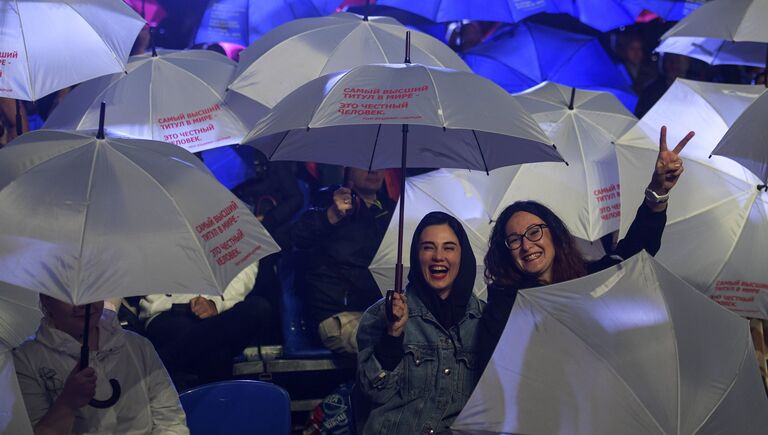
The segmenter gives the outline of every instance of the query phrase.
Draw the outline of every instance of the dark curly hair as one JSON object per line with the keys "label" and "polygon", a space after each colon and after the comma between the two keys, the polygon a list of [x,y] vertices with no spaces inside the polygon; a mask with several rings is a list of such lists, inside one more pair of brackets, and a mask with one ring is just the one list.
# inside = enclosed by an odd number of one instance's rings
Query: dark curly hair
{"label": "dark curly hair", "polygon": [[486,283],[501,286],[513,286],[517,288],[528,287],[550,283],[545,283],[520,271],[515,263],[509,250],[505,244],[506,233],[505,228],[507,223],[516,212],[527,212],[537,216],[545,223],[550,232],[555,250],[555,255],[552,266],[552,283],[562,282],[587,275],[586,261],[576,246],[574,238],[562,220],[546,206],[534,201],[517,201],[505,208],[495,222],[489,241],[489,248],[484,259]]}

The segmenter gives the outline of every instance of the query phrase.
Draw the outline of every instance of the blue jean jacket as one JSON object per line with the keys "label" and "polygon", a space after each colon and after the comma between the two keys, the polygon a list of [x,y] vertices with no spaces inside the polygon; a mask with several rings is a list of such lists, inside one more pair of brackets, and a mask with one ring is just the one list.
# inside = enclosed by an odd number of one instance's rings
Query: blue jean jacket
{"label": "blue jean jacket", "polygon": [[481,374],[477,342],[478,327],[484,303],[473,295],[469,300],[465,316],[447,332],[414,294],[410,294],[408,301],[409,318],[405,327],[403,344],[405,355],[394,371],[384,371],[374,354],[374,346],[386,332],[386,322],[382,299],[370,307],[362,317],[357,336],[359,349],[358,358],[358,379],[361,390],[371,401],[371,412],[362,434],[430,434],[449,433],[448,428],[464,406],[477,383]]}

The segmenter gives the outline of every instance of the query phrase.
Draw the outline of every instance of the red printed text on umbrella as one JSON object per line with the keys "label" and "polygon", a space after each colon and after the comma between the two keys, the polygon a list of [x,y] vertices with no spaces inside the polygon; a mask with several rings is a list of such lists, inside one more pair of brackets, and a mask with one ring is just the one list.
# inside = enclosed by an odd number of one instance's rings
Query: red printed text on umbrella
{"label": "red printed text on umbrella", "polygon": [[592,193],[599,206],[599,212],[601,220],[606,221],[620,218],[620,185],[616,182],[615,184],[611,184],[593,190]]}
{"label": "red printed text on umbrella", "polygon": [[228,139],[228,137],[219,137],[216,122],[218,117],[223,110],[219,103],[202,109],[156,118],[156,121],[162,133],[162,140],[174,144],[179,145],[193,152],[198,149],[204,148],[213,143]]}
{"label": "red printed text on umbrella", "polygon": [[427,85],[422,86],[398,88],[344,88],[343,93],[343,99],[339,102],[338,113],[344,117],[353,117],[363,121],[409,121],[421,119],[422,115],[413,110],[412,103],[414,99],[418,98],[431,88]]}
{"label": "red printed text on umbrella", "polygon": [[236,201],[232,201],[213,215],[209,216],[203,221],[195,226],[195,230],[206,243],[209,255],[215,259],[217,264],[221,266],[233,261],[236,265],[240,265],[260,249],[260,244],[246,252],[242,251],[241,243],[245,237],[245,233],[237,224],[240,217],[237,213],[241,206]]}
{"label": "red printed text on umbrella", "polygon": [[762,292],[768,292],[768,283],[748,281],[736,279],[725,279],[716,281],[713,292],[709,297],[719,304],[745,317],[753,317],[766,318],[768,314],[761,308],[760,299],[757,295]]}

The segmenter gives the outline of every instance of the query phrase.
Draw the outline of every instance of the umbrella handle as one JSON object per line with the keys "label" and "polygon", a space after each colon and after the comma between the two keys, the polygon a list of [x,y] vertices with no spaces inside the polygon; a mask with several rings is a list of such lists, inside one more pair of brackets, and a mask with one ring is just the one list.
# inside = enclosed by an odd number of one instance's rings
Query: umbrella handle
{"label": "umbrella handle", "polygon": [[91,399],[89,402],[89,406],[99,409],[103,409],[111,407],[117,403],[121,395],[121,387],[118,380],[114,379],[110,379],[109,382],[112,389],[112,394],[108,399],[104,400]]}
{"label": "umbrella handle", "polygon": [[391,289],[386,291],[385,298],[385,312],[387,320],[391,323],[395,322],[400,319],[394,314],[393,309],[393,297],[396,291]]}

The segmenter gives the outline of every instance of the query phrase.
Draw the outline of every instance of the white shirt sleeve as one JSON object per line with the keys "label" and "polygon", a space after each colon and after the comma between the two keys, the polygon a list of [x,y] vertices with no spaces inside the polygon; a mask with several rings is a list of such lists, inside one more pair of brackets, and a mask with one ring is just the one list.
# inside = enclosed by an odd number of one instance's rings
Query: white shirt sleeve
{"label": "white shirt sleeve", "polygon": [[255,284],[258,271],[258,261],[242,270],[229,284],[226,288],[222,296],[216,296],[211,298],[215,305],[219,314],[231,308],[236,304],[244,300],[253,288]]}

